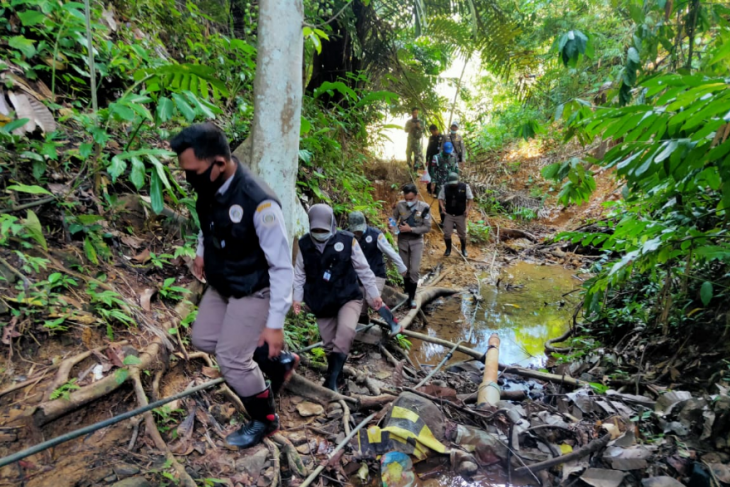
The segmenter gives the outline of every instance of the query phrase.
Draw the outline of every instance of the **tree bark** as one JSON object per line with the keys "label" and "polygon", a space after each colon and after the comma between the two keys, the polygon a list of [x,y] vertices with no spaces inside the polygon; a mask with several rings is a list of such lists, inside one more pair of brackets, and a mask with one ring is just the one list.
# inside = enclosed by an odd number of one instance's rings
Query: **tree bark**
{"label": "tree bark", "polygon": [[252,126],[250,164],[252,171],[268,183],[280,199],[290,241],[307,231],[308,225],[307,216],[297,197],[296,185],[301,117],[302,95],[301,71],[303,47],[302,25],[303,21],[303,9],[302,0],[261,0],[259,5],[257,66],[254,83],[254,117]]}

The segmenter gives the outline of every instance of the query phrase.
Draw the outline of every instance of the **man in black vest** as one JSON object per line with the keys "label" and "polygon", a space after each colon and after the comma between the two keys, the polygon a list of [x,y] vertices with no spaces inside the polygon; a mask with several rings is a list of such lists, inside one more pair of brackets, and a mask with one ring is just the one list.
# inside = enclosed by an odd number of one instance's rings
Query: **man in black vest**
{"label": "man in black vest", "polygon": [[[190,126],[179,133],[170,142],[189,183],[198,195],[196,207],[201,227],[198,250],[193,269],[198,278],[206,278],[209,285],[200,303],[197,317],[192,330],[192,345],[208,353],[214,353],[223,376],[244,404],[251,420],[226,438],[227,447],[241,449],[253,446],[279,429],[279,421],[275,408],[274,395],[292,373],[299,360],[297,355],[282,351],[284,321],[291,304],[291,288],[293,280],[290,248],[279,202],[272,190],[231,155],[230,148],[223,132],[211,123]],[[271,384],[265,382],[262,371],[270,378]]]}
{"label": "man in black vest", "polygon": [[473,195],[469,185],[459,181],[459,175],[453,172],[449,174],[446,185],[442,187],[438,196],[441,211],[445,214],[443,231],[446,247],[445,256],[450,256],[452,247],[452,234],[455,226],[461,242],[462,255],[467,257],[467,224],[466,219],[473,202]]}
{"label": "man in black vest", "polygon": [[362,309],[364,296],[360,289],[361,282],[371,306],[377,310],[383,305],[374,275],[353,233],[337,230],[332,208],[325,204],[315,204],[309,211],[310,232],[299,239],[299,251],[295,266],[293,308],[296,315],[300,313],[302,300],[315,316],[328,358],[328,368],[324,386],[334,391],[338,390],[338,381],[355,337],[358,318]]}
{"label": "man in black vest", "polygon": [[[396,265],[398,273],[405,276],[407,272],[407,268],[403,262],[400,256],[392,247],[383,233],[376,228],[368,225],[364,214],[359,211],[354,211],[349,214],[348,221],[349,225],[348,229],[355,235],[372,271],[375,275],[378,291],[382,294],[387,278],[386,267],[384,258],[384,254]],[[369,323],[367,303],[364,303],[360,317],[360,323]]]}

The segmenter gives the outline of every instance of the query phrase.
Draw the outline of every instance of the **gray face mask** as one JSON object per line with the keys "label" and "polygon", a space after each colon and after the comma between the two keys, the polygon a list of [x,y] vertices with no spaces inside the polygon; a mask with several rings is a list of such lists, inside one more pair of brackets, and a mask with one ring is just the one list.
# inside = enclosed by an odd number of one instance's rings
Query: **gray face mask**
{"label": "gray face mask", "polygon": [[313,239],[314,239],[320,242],[324,242],[328,240],[332,235],[332,231],[327,231],[329,232],[321,233],[310,233]]}

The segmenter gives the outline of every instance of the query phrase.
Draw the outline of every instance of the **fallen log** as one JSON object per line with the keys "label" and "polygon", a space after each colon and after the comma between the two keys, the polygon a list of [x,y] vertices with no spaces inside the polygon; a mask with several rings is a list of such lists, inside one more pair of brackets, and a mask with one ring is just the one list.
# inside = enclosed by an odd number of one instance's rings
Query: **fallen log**
{"label": "fallen log", "polygon": [[592,441],[585,447],[575,450],[571,453],[564,455],[531,465],[515,469],[514,473],[518,475],[534,473],[551,468],[555,466],[563,464],[570,461],[579,459],[596,452],[606,447],[611,438],[611,434],[607,434],[602,437]]}
{"label": "fallen log", "polygon": [[[589,385],[588,382],[573,378],[568,376],[542,372],[535,370],[499,364],[499,369],[504,372],[511,373],[525,377],[562,384],[574,387],[581,387]],[[438,344],[447,347],[454,347],[455,344],[447,341],[419,333],[408,330],[403,330],[401,334],[427,342]],[[485,354],[460,344],[455,350],[471,357],[477,360],[484,362]]]}
{"label": "fallen log", "polygon": [[346,396],[325,388],[307,379],[296,373],[295,372],[285,386],[286,389],[294,394],[298,395],[318,403],[324,406],[332,402],[337,402],[343,400],[356,406],[359,407],[359,401],[354,398]]}

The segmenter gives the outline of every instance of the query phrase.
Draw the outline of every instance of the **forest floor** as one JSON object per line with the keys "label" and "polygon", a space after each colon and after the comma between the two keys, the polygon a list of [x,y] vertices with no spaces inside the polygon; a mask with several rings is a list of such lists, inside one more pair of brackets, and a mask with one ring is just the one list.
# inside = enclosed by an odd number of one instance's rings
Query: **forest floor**
{"label": "forest floor", "polygon": [[[517,143],[494,160],[477,162],[464,173],[478,192],[485,177],[500,204],[530,207],[544,195],[533,220],[487,215],[474,208],[469,220],[490,226],[489,237],[470,245],[468,260],[455,251],[445,259],[442,235],[436,224],[427,238],[422,267],[423,289],[447,289],[423,307],[425,314],[397,313],[422,335],[457,340],[483,354],[489,334],[501,325],[508,359],[512,345],[525,352],[528,341],[519,337],[519,328],[531,319],[560,321],[559,327],[543,329],[537,337],[539,352],[527,350],[526,365],[553,368],[557,376],[531,369],[541,380],[518,368],[503,371],[499,379],[508,403],[499,408],[473,408],[484,365],[458,353],[418,391],[440,404],[440,440],[453,447],[467,447],[463,454],[433,455],[416,466],[424,486],[576,483],[576,475],[593,487],[616,487],[652,478],[654,487],[692,476],[695,460],[711,466],[712,478],[727,481],[727,455],[708,449],[706,442],[718,438],[714,431],[728,421],[728,403],[712,406],[708,398],[654,384],[654,394],[638,395],[639,378],[610,382],[604,362],[587,357],[568,360],[548,359],[543,343],[572,328],[580,304],[573,296],[594,258],[549,241],[559,231],[579,227],[602,216],[602,203],[616,198],[618,188],[610,174],[599,174],[593,200],[582,207],[565,210],[556,205],[548,184],[538,176],[541,168],[577,148],[552,150]],[[198,394],[158,409],[144,421],[125,421],[52,448],[0,469],[0,486],[186,485],[186,474],[200,485],[300,485],[304,469],[311,471],[346,437],[344,432],[375,410],[381,423],[396,396],[422,380],[448,353],[448,348],[411,337],[411,353],[374,329],[358,343],[349,360],[347,391],[357,402],[333,401],[310,386],[320,380],[324,364],[320,354],[306,355],[298,374],[312,382],[289,387],[280,397],[281,434],[246,453],[226,451],[221,440],[240,424],[241,416],[223,388]],[[178,237],[169,223],[149,218],[139,200],[129,200],[120,225],[134,227],[134,238],[123,237],[122,257],[107,265],[106,280],[97,286],[121,296],[120,308],[130,307],[141,326],[116,330],[111,343],[104,327],[85,320],[92,305],[70,286],[63,298],[76,309],[68,330],[49,334],[27,320],[15,319],[15,333],[4,336],[6,356],[0,389],[0,456],[4,456],[87,425],[115,416],[149,400],[166,397],[219,376],[213,361],[189,348],[181,321],[188,317],[187,307],[158,295],[164,278],[177,277],[177,284],[199,290],[182,259],[176,259],[159,275],[153,260]],[[314,485],[382,485],[377,462],[350,449],[334,458]],[[374,162],[367,168],[386,217],[399,196],[392,188],[410,179],[402,163]],[[80,242],[60,242],[49,250],[53,269],[94,284],[95,280],[70,269],[82,256]],[[535,462],[549,463],[531,472],[524,465]],[[487,435],[469,446],[476,430]],[[559,285],[552,280],[563,271],[567,279]],[[422,191],[423,199],[436,209],[436,202]],[[504,446],[485,446],[485,437]],[[625,345],[623,354],[641,353]],[[376,403],[365,405],[365,397],[376,397]],[[539,292],[532,288],[537,281],[545,283]],[[392,292],[391,306],[401,297]],[[459,431],[458,424],[476,429]],[[566,357],[574,350],[558,349]],[[150,435],[150,425],[160,433]],[[671,370],[678,364],[662,364]]]}

